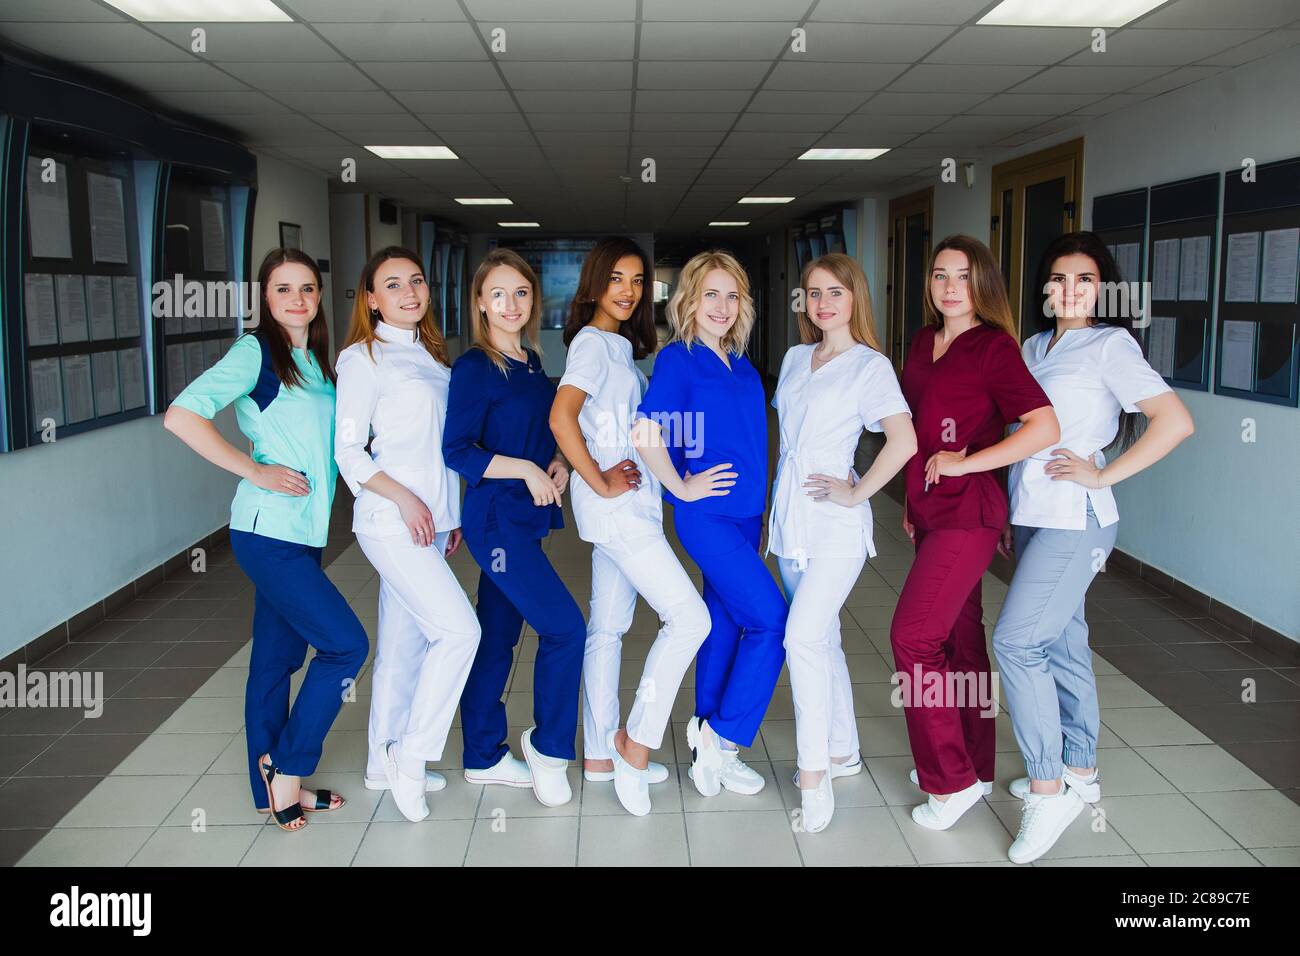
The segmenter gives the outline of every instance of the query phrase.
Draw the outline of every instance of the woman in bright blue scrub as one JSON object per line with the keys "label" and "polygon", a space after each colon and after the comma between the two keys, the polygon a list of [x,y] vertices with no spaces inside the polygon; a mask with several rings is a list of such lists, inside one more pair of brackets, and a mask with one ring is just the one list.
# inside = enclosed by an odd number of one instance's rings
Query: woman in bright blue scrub
{"label": "woman in bright blue scrub", "polygon": [[[540,323],[540,287],[534,271],[513,251],[498,248],[487,255],[474,276],[472,292],[477,311],[474,346],[453,364],[443,441],[444,460],[468,482],[462,514],[463,537],[481,571],[476,611],[483,635],[461,699],[465,776],[470,783],[530,787],[545,806],[561,806],[572,798],[566,762],[575,758],[578,697],[586,634],[583,614],[542,551],[542,538],[563,526],[560,503],[569,475],[548,423],[557,388],[544,373],[538,353],[521,345],[524,334],[534,345]],[[501,699],[513,660],[513,652],[525,619],[539,636],[533,683],[535,725],[522,734],[521,747],[527,764],[512,756],[507,743],[507,712]]]}
{"label": "woman in bright blue scrub", "polygon": [[[324,740],[337,715],[346,689],[364,664],[370,646],[356,615],[321,568],[337,474],[333,453],[335,391],[326,317],[320,309],[321,275],[315,261],[298,250],[276,248],[264,260],[257,276],[262,295],[260,328],[237,339],[225,356],[188,386],[169,407],[163,424],[205,459],[241,477],[231,508],[230,532],[233,555],[257,589],[245,710],[251,784],[257,809],[271,812],[281,829],[298,830],[307,824],[302,811],[337,810],[345,803],[337,793],[300,789],[300,779],[316,771]],[[240,429],[253,445],[251,457],[225,440],[210,419],[234,402]],[[290,678],[303,665],[309,645],[316,651],[290,710]]]}
{"label": "woman in bright blue scrub", "polygon": [[673,506],[676,534],[704,576],[703,596],[711,617],[711,630],[696,658],[696,712],[686,728],[693,759],[690,775],[701,795],[714,796],[723,788],[742,794],[756,794],[766,785],[763,777],[739,759],[738,746],[751,746],[768,705],[784,661],[783,639],[788,606],[759,552],[768,483],[768,444],[765,397],[760,377],[743,353],[756,317],[745,271],[731,255],[716,250],[697,255],[686,264],[667,310],[674,338],[658,355],[633,434],[635,445]]}

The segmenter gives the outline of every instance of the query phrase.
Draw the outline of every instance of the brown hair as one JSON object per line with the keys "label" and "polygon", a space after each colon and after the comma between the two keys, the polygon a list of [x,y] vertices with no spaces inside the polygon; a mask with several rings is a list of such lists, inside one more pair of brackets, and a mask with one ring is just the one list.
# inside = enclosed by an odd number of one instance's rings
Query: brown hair
{"label": "brown hair", "polygon": [[939,328],[943,327],[943,317],[934,304],[931,283],[937,257],[943,251],[950,249],[964,253],[968,259],[970,300],[977,320],[987,326],[1004,331],[1019,341],[1002,275],[988,247],[970,235],[958,234],[946,237],[933,248],[927,271],[927,292],[923,299],[923,313],[926,324]]}
{"label": "brown hair", "polygon": [[477,314],[473,327],[473,348],[481,349],[504,375],[509,371],[504,354],[493,345],[490,336],[490,324],[487,312],[479,307],[479,299],[488,275],[492,269],[502,265],[508,266],[519,272],[531,286],[533,293],[533,302],[530,316],[522,331],[529,344],[540,357],[541,349],[538,339],[541,317],[541,292],[539,280],[534,270],[519,254],[509,248],[499,247],[488,252],[477,268],[471,284],[471,301]]}
{"label": "brown hair", "polygon": [[712,270],[720,269],[731,275],[736,281],[740,300],[738,317],[721,342],[725,351],[735,355],[743,354],[755,321],[755,310],[747,274],[736,258],[729,253],[715,249],[698,254],[690,259],[682,269],[677,287],[669,301],[666,310],[674,341],[682,341],[689,349],[696,337],[695,315],[705,278]]}
{"label": "brown hair", "polygon": [[813,271],[820,268],[828,272],[845,288],[851,293],[853,299],[849,327],[852,338],[878,352],[882,351],[874,322],[868,281],[860,265],[851,257],[842,253],[830,253],[814,259],[806,265],[802,273],[800,285],[805,294],[805,310],[798,313],[801,342],[805,344],[822,341],[823,333],[808,316],[807,292],[810,278]]}
{"label": "brown hair", "polygon": [[618,236],[602,239],[593,247],[584,260],[563,335],[564,344],[568,346],[579,331],[593,320],[599,300],[607,291],[613,271],[620,260],[629,256],[637,257],[642,263],[643,285],[642,294],[635,311],[626,321],[620,323],[618,332],[632,343],[634,360],[653,354],[657,347],[653,308],[653,268],[639,245],[629,238]]}
{"label": "brown hair", "polygon": [[[322,275],[315,260],[296,248],[276,248],[267,253],[258,270],[258,282],[261,299],[261,314],[268,320],[260,322],[253,333],[269,351],[272,369],[282,384],[288,388],[305,385],[302,374],[294,362],[291,342],[285,330],[272,314],[267,296],[272,272],[281,265],[292,263],[304,265],[312,272],[319,292],[323,295]],[[307,328],[307,348],[314,357],[324,376],[332,383],[337,380],[330,355],[329,324],[322,304],[318,303],[317,311]]]}
{"label": "brown hair", "polygon": [[[356,296],[349,328],[343,347],[347,347],[357,343],[364,343],[373,362],[373,344],[377,337],[374,326],[381,320],[380,312],[368,308],[364,293],[373,293],[375,276],[382,265],[391,260],[403,260],[412,262],[427,282],[423,267],[417,254],[406,248],[397,246],[388,246],[373,254],[363,268],[358,283]],[[429,304],[417,324],[416,329],[419,340],[433,358],[445,366],[450,366],[448,347],[439,329],[434,314],[432,296]]]}

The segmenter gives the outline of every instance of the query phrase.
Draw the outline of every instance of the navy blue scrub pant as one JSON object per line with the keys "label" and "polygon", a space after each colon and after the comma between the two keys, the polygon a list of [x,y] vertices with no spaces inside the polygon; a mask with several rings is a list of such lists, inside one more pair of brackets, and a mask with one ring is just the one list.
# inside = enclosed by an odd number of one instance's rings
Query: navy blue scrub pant
{"label": "navy blue scrub pant", "polygon": [[506,708],[502,699],[524,620],[539,634],[533,681],[535,729],[531,745],[543,755],[569,760],[576,759],[575,743],[581,674],[587,630],[582,612],[543,552],[541,539],[504,540],[465,533],[465,541],[480,570],[476,610],[482,632],[478,649],[461,697],[461,711],[465,769],[478,770],[490,768],[509,752]]}
{"label": "navy blue scrub pant", "polygon": [[711,630],[696,657],[696,716],[706,719],[719,736],[741,746],[751,746],[769,705],[785,658],[784,635],[789,606],[758,550],[763,522],[762,515],[742,518],[694,513],[679,516],[674,508],[674,524],[679,539],[704,576],[703,598],[711,616]]}
{"label": "navy blue scrub pant", "polygon": [[[324,741],[337,715],[344,697],[368,657],[369,639],[354,612],[321,568],[322,549],[232,529],[230,536],[235,559],[256,587],[252,648],[245,703],[245,716],[251,786],[256,807],[267,808],[266,787],[256,762],[268,752],[274,765],[287,775],[308,776],[316,771]],[[290,710],[290,678],[303,665],[309,645],[316,651]]]}

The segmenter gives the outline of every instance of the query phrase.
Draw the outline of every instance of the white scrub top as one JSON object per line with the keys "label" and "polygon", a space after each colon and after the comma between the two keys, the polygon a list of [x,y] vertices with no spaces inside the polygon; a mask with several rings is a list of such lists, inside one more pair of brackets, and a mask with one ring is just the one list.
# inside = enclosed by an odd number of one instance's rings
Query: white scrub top
{"label": "white scrub top", "polygon": [[1047,348],[1054,332],[1050,330],[1036,334],[1023,343],[1022,352],[1026,365],[1050,399],[1061,427],[1061,441],[1011,466],[1009,475],[1010,523],[1023,526],[1073,530],[1086,529],[1086,505],[1090,501],[1099,526],[1106,527],[1118,521],[1118,510],[1110,487],[1093,490],[1066,479],[1053,480],[1044,470],[1055,448],[1065,448],[1103,468],[1107,462],[1102,450],[1113,442],[1118,432],[1120,411],[1139,412],[1138,402],[1172,390],[1160,375],[1149,366],[1132,334],[1120,327],[1099,325],[1066,331],[1049,353]]}
{"label": "white scrub top", "polygon": [[868,501],[851,508],[811,498],[802,484],[815,472],[848,479],[862,430],[882,432],[881,420],[897,413],[911,414],[888,358],[860,342],[816,370],[811,369],[813,343],[791,347],[784,359],[773,403],[779,413],[781,453],[773,494],[768,537],[768,551],[804,564],[810,557],[874,555],[872,512]]}
{"label": "white scrub top", "polygon": [[608,542],[613,535],[611,515],[620,511],[620,518],[640,519],[662,532],[661,486],[634,449],[630,436],[633,417],[641,401],[648,381],[633,362],[632,344],[625,336],[587,326],[578,332],[568,347],[565,370],[559,383],[580,389],[588,395],[579,412],[579,424],[588,449],[602,472],[628,458],[635,462],[642,478],[639,489],[608,499],[595,492],[575,469],[570,479],[572,505],[580,539],[594,543]]}
{"label": "white scrub top", "polygon": [[[377,339],[369,350],[364,342],[351,345],[337,356],[336,367],[335,455],[340,473],[355,496],[352,531],[377,536],[409,535],[396,503],[361,486],[380,470],[416,494],[430,510],[436,532],[450,531],[461,525],[459,476],[446,465],[442,453],[442,438],[446,414],[450,370],[432,357],[413,331],[407,331],[380,321],[376,326]],[[369,453],[364,449],[373,431]]]}

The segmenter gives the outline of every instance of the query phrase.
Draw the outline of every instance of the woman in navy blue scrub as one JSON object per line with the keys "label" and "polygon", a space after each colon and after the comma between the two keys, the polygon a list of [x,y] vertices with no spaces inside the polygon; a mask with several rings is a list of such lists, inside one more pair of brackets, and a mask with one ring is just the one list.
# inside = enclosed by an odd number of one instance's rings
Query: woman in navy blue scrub
{"label": "woman in navy blue scrub", "polygon": [[[542,804],[555,807],[571,800],[566,762],[575,758],[578,695],[585,643],[585,624],[582,612],[545,556],[540,542],[551,530],[563,527],[560,502],[569,474],[548,424],[556,389],[543,370],[538,352],[522,345],[524,335],[535,347],[541,307],[538,278],[524,260],[510,249],[490,251],[476,271],[471,288],[477,312],[473,345],[452,367],[443,444],[444,460],[468,482],[461,519],[464,540],[480,569],[476,611],[483,635],[461,698],[466,781],[532,788]],[[510,755],[503,694],[524,620],[540,635],[534,672],[534,725],[522,734],[521,745],[527,765]]]}
{"label": "woman in navy blue scrub", "polygon": [[685,265],[667,311],[674,338],[658,355],[632,437],[645,463],[664,487],[678,537],[704,576],[703,596],[711,617],[711,630],[696,658],[696,711],[686,730],[692,753],[691,777],[702,796],[714,796],[722,789],[753,795],[764,787],[765,779],[739,759],[738,746],[751,746],[769,704],[784,660],[783,637],[789,607],[759,552],[768,484],[768,448],[765,395],[761,379],[743,352],[756,318],[746,273],[733,256],[716,250],[697,255]]}

